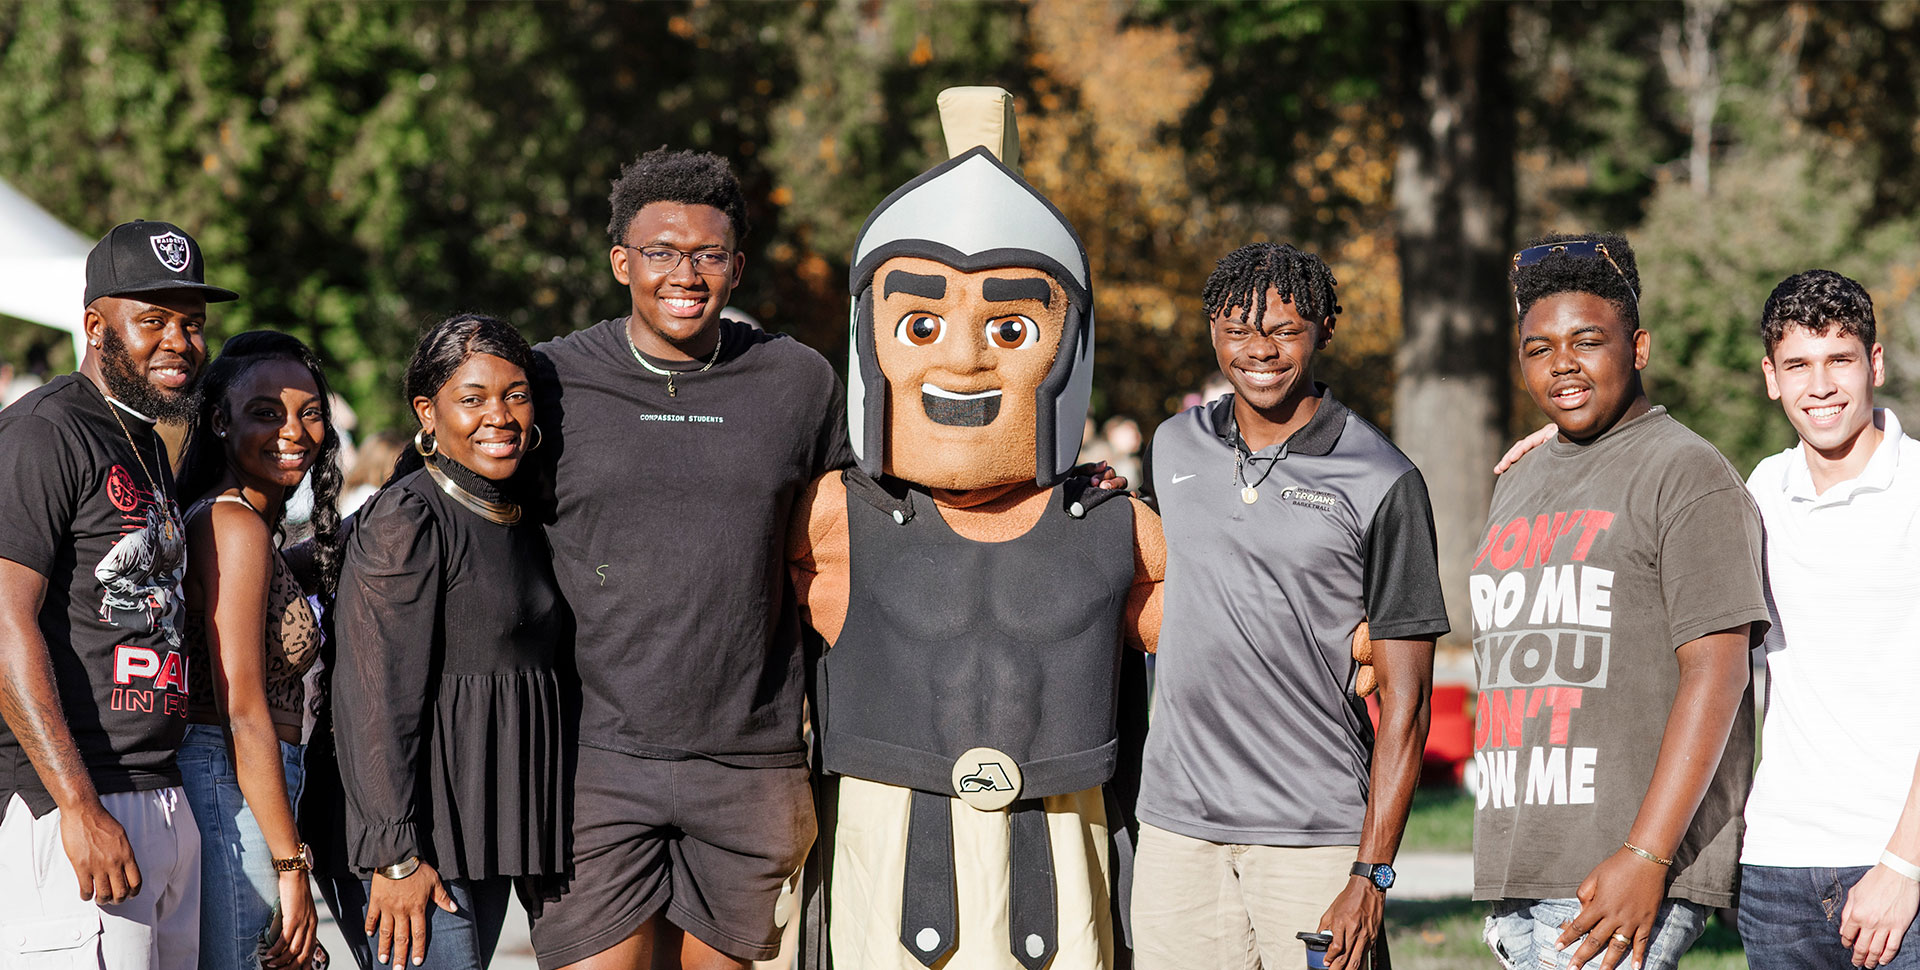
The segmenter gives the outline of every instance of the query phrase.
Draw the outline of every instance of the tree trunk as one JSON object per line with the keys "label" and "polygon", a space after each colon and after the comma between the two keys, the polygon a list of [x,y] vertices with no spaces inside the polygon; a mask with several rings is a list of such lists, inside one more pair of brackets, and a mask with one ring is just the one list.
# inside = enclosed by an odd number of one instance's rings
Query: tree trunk
{"label": "tree trunk", "polygon": [[1662,30],[1660,52],[1670,83],[1685,95],[1688,105],[1691,140],[1688,168],[1690,187],[1700,196],[1711,195],[1711,154],[1713,126],[1721,91],[1721,77],[1713,41],[1714,26],[1725,5],[1725,0],[1686,0],[1684,34],[1680,25],[1670,23]]}
{"label": "tree trunk", "polygon": [[1508,9],[1498,2],[1463,5],[1414,2],[1401,6],[1402,29],[1398,83],[1401,118],[1394,188],[1402,282],[1403,341],[1397,355],[1393,437],[1425,476],[1435,513],[1440,572],[1446,590],[1452,643],[1469,644],[1472,634],[1466,576],[1487,513],[1493,485],[1492,467],[1508,443],[1513,304],[1506,277],[1514,234],[1515,126],[1507,70],[1509,60]]}

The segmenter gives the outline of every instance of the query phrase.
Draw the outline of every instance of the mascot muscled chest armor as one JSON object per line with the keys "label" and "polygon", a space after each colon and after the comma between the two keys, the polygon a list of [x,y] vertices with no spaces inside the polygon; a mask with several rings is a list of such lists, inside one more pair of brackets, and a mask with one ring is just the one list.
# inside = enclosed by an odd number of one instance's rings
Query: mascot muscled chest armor
{"label": "mascot muscled chest armor", "polygon": [[828,644],[817,683],[822,769],[833,777],[823,822],[828,938],[836,967],[1103,968],[1115,963],[1113,871],[1127,851],[1108,786],[1119,755],[1116,708],[1123,651],[1155,646],[1165,554],[1157,515],[1132,499],[1065,478],[1076,457],[1091,390],[1093,303],[1088,260],[1076,232],[1003,158],[1017,156],[1009,98],[997,89],[961,89],[941,95],[942,116],[954,157],[897,190],[874,211],[860,233],[853,259],[849,424],[859,465],[821,478],[803,499],[788,553],[802,612]]}

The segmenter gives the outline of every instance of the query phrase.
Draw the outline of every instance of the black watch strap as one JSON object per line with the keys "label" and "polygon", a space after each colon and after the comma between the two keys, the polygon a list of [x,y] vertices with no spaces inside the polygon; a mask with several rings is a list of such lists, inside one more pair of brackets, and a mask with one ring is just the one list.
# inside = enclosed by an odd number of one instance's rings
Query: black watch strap
{"label": "black watch strap", "polygon": [[1395,872],[1390,864],[1383,863],[1379,864],[1366,863],[1356,861],[1349,871],[1353,875],[1365,878],[1376,888],[1384,892],[1392,886],[1395,880]]}

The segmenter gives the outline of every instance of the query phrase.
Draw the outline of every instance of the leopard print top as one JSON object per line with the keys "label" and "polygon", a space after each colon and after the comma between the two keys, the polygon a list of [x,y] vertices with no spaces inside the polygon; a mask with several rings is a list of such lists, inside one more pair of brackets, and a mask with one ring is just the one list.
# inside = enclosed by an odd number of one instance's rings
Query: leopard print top
{"label": "leopard print top", "polygon": [[[276,549],[267,598],[264,636],[266,697],[275,727],[301,729],[305,698],[304,676],[318,655],[321,638],[316,616],[290,566]],[[221,723],[213,690],[213,668],[206,640],[205,617],[200,609],[191,609],[187,618],[185,643],[188,653],[189,719],[199,723]],[[197,503],[186,513],[188,522],[216,501],[246,502],[234,496],[213,496]]]}

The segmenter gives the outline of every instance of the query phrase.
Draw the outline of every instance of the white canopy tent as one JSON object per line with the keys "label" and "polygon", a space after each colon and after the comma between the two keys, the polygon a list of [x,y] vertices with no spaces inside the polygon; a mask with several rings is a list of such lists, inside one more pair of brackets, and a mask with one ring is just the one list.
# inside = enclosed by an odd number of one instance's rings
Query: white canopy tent
{"label": "white canopy tent", "polygon": [[0,313],[70,333],[77,361],[84,355],[82,324],[86,256],[94,244],[0,179]]}

